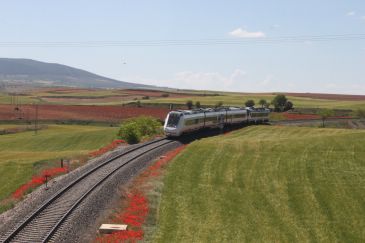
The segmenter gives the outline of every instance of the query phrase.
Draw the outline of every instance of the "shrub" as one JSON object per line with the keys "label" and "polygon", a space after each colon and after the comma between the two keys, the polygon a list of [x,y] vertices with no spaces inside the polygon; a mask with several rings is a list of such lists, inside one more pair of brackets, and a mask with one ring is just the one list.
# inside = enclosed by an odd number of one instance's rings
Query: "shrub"
{"label": "shrub", "polygon": [[147,100],[151,98],[148,96],[143,96],[142,99]]}
{"label": "shrub", "polygon": [[134,144],[139,142],[140,140],[140,135],[139,133],[137,124],[133,122],[127,122],[127,123],[122,125],[118,133],[119,137],[125,140],[130,144]]}
{"label": "shrub", "polygon": [[197,108],[201,108],[201,103],[198,101],[196,101],[195,106]]}
{"label": "shrub", "polygon": [[169,94],[167,93],[165,93],[160,96],[162,97],[169,97]]}
{"label": "shrub", "polygon": [[162,131],[161,127],[161,123],[154,118],[150,117],[146,117],[142,116],[143,117],[140,117],[129,119],[122,123],[118,135],[120,138],[126,141],[130,144],[134,144],[139,142],[143,139],[145,139],[161,133]]}

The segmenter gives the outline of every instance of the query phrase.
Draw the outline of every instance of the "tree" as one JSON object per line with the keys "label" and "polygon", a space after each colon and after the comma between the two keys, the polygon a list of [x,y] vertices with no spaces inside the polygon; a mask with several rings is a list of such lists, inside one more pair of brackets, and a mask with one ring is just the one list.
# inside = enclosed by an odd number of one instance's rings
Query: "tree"
{"label": "tree", "polygon": [[273,104],[276,111],[283,111],[286,103],[287,101],[287,99],[285,95],[279,94],[281,95],[276,95],[272,101],[271,103]]}
{"label": "tree", "polygon": [[322,120],[322,126],[325,127],[325,120],[326,120],[330,117],[334,115],[334,111],[330,109],[323,109],[319,111],[318,114],[318,116],[319,114]]}
{"label": "tree", "polygon": [[265,99],[260,99],[259,104],[260,104],[263,109],[265,105],[265,107],[266,107],[268,103]]}
{"label": "tree", "polygon": [[132,118],[127,120],[123,122],[119,130],[118,135],[120,138],[126,141],[130,144],[134,144],[139,142],[143,139],[148,138],[161,133],[162,131],[161,123],[156,119],[152,117],[148,117],[142,116],[140,117]]}
{"label": "tree", "polygon": [[192,109],[193,105],[193,101],[192,100],[188,100],[186,103],[186,105],[189,110]]}
{"label": "tree", "polygon": [[356,112],[356,116],[360,118],[365,118],[365,109],[358,109]]}
{"label": "tree", "polygon": [[123,124],[120,129],[118,134],[120,138],[124,139],[126,141],[130,144],[134,144],[139,143],[140,139],[140,135],[141,136],[138,130],[138,127],[136,123],[128,122],[130,123]]}
{"label": "tree", "polygon": [[201,108],[201,105],[199,101],[196,101],[195,106],[197,108]]}
{"label": "tree", "polygon": [[254,100],[248,100],[245,102],[245,106],[248,107],[253,107],[255,104]]}
{"label": "tree", "polygon": [[287,111],[292,109],[293,107],[293,103],[291,101],[287,101],[285,104],[284,111]]}
{"label": "tree", "polygon": [[221,101],[220,101],[216,103],[215,107],[217,108],[223,106],[223,102]]}

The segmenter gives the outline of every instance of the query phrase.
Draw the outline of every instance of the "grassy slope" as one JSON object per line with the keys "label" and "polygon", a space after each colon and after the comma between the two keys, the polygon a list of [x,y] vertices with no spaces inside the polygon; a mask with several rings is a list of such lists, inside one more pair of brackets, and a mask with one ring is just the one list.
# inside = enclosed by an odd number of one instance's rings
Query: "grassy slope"
{"label": "grassy slope", "polygon": [[365,131],[355,130],[258,126],[246,128],[222,137],[204,139],[193,143],[171,164],[164,181],[165,185],[159,212],[159,228],[155,235],[154,242],[306,242],[310,241],[333,242],[339,241],[348,242],[365,242]]}
{"label": "grassy slope", "polygon": [[87,153],[88,151],[96,149],[108,143],[114,139],[117,131],[116,128],[89,126],[64,126],[50,125],[48,129],[39,131],[38,135],[34,136],[34,132],[25,132],[14,134],[0,136],[0,200],[6,197],[22,184],[29,180],[34,172],[36,162],[58,159],[59,158],[66,158]]}

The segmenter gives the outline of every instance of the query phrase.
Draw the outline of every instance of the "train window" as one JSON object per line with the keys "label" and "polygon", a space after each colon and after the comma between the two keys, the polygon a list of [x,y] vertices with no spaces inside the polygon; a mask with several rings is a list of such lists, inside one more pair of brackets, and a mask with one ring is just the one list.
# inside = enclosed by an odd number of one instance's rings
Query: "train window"
{"label": "train window", "polygon": [[178,123],[180,119],[180,114],[171,113],[169,116],[167,124],[168,127],[177,127]]}

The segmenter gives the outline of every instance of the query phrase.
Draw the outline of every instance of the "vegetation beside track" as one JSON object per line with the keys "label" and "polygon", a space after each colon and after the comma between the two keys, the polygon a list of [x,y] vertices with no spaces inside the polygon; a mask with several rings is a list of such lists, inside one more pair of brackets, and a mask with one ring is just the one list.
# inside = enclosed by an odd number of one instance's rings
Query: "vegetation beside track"
{"label": "vegetation beside track", "polygon": [[154,236],[154,242],[340,242],[365,242],[365,131],[340,129],[268,126],[252,126],[223,136],[207,138],[194,142],[170,164],[164,182],[164,187],[157,220],[159,227]]}
{"label": "vegetation beside track", "polygon": [[[60,125],[49,125],[47,129],[39,131],[37,135],[34,135],[34,132],[24,132],[15,134],[1,135],[0,138],[0,201],[6,198],[21,185],[28,181],[43,167],[62,158],[73,158],[87,155],[89,151],[97,149],[109,143],[116,138],[117,128],[92,126]],[[0,212],[4,210],[6,206],[0,203]]]}

